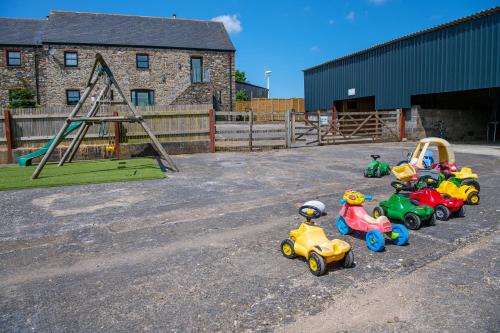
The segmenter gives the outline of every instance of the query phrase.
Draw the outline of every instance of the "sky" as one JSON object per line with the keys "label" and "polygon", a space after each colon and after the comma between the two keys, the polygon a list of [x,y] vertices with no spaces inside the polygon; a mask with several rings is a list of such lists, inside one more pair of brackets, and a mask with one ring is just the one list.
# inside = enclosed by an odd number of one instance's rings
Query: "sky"
{"label": "sky", "polygon": [[223,21],[236,49],[236,68],[245,72],[248,80],[253,84],[265,86],[264,72],[271,69],[271,97],[280,98],[303,97],[303,74],[302,70],[339,57],[424,29],[500,5],[500,1],[484,0],[413,0],[360,0],[356,1],[328,0],[307,1],[303,0],[250,0],[182,0],[28,0],[16,1],[0,0],[0,17],[45,18],[51,10],[59,10],[170,17],[174,14],[179,18],[215,20]]}

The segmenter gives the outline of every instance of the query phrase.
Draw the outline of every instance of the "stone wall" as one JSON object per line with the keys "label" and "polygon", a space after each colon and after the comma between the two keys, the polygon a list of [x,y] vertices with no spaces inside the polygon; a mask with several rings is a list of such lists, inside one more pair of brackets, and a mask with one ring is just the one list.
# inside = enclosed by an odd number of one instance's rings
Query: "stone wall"
{"label": "stone wall", "polygon": [[[36,49],[32,47],[19,47],[0,47],[0,106],[7,106],[9,103],[9,91],[18,88],[28,88],[34,92],[36,91],[35,68],[35,59]],[[21,66],[7,66],[7,51],[21,51]]]}
{"label": "stone wall", "polygon": [[[221,110],[229,110],[234,106],[235,96],[234,63],[234,52],[202,51],[167,49],[141,48],[97,46],[53,45],[44,45],[40,53],[40,61],[39,90],[41,99],[40,104],[44,106],[55,106],[66,105],[66,89],[76,89],[83,93],[86,83],[94,62],[96,53],[101,53],[113,72],[126,97],[130,99],[131,89],[147,89],[154,90],[156,105],[183,104],[203,104],[212,103],[213,95],[220,97]],[[35,76],[34,65],[34,49],[24,48],[22,52],[22,68],[5,68],[5,49],[0,65],[0,106],[5,106],[8,102],[8,90],[23,85],[23,79],[34,89],[34,80]],[[202,57],[204,71],[210,74],[210,82],[198,83],[191,83],[191,69],[190,60],[192,56]],[[64,67],[64,55],[65,51],[78,51],[78,67]],[[144,53],[149,55],[149,69],[136,69],[136,53]],[[120,100],[118,93],[114,91],[115,100]],[[96,91],[92,96],[98,95]],[[49,46],[51,50],[49,55]]]}
{"label": "stone wall", "polygon": [[438,122],[442,121],[446,135],[446,139],[450,141],[471,141],[484,140],[486,136],[486,125],[488,121],[488,111],[479,109],[475,110],[439,109],[421,109],[420,106],[413,106],[411,110],[406,111],[405,116],[405,130],[407,138],[417,140],[426,137],[439,137],[439,131]]}

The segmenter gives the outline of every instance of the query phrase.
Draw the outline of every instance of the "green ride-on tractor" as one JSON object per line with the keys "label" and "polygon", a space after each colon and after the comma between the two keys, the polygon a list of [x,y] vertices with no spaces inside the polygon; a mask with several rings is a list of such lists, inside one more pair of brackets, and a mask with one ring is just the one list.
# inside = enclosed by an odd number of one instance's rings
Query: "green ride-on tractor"
{"label": "green ride-on tractor", "polygon": [[390,167],[388,163],[379,161],[380,155],[370,155],[373,159],[373,161],[369,162],[367,166],[364,171],[364,176],[370,178],[374,177],[379,178],[390,173]]}
{"label": "green ride-on tractor", "polygon": [[393,223],[403,223],[408,229],[415,230],[420,229],[422,222],[426,222],[430,225],[435,225],[435,220],[434,209],[424,204],[419,206],[419,202],[410,199],[408,194],[399,193],[401,190],[408,191],[412,190],[409,185],[398,182],[392,182],[391,186],[395,187],[396,193],[392,194],[388,200],[380,202],[379,206],[375,207],[373,211],[373,217],[376,218],[383,215],[387,216]]}

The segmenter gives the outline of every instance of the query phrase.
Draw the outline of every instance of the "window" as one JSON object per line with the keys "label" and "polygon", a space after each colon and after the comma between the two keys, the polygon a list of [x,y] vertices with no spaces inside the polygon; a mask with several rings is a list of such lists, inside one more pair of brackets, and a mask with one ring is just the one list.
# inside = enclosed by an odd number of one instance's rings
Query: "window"
{"label": "window", "polygon": [[78,90],[66,90],[66,99],[67,105],[76,105],[80,99],[80,91]]}
{"label": "window", "polygon": [[21,55],[20,51],[7,51],[7,65],[10,66],[20,66],[21,64]]}
{"label": "window", "polygon": [[66,67],[77,67],[78,65],[78,53],[76,52],[64,52],[64,62]]}
{"label": "window", "polygon": [[132,103],[136,106],[145,106],[154,105],[154,91],[152,90],[132,90],[131,93],[131,99]]}
{"label": "window", "polygon": [[202,58],[198,57],[194,57],[192,58],[191,59],[191,79],[192,83],[199,83],[203,82],[203,63]]}
{"label": "window", "polygon": [[149,56],[146,54],[136,54],[136,67],[140,69],[149,69]]}

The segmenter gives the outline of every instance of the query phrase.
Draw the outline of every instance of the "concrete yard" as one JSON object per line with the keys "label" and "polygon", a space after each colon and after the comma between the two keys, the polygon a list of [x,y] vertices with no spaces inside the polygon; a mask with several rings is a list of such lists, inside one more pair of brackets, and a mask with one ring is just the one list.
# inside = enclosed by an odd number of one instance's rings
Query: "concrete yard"
{"label": "concrete yard", "polygon": [[[481,149],[461,144],[456,153],[458,165],[470,167],[480,175],[481,201],[480,206],[468,206],[466,218],[456,218],[411,232],[410,245],[403,247],[387,245],[385,252],[375,253],[367,250],[362,237],[341,236],[333,225],[340,207],[338,201],[346,188],[353,188],[375,197],[366,206],[368,211],[392,193],[391,175],[380,179],[363,179],[362,170],[372,153],[377,153],[392,164],[400,160],[404,149],[414,147],[414,142],[313,147],[252,153],[223,153],[174,156],[181,173],[169,173],[169,179],[147,181],[0,192],[0,332],[243,332],[247,331],[310,332],[380,332],[403,331],[500,332],[500,234],[498,227],[500,216],[500,159],[497,146]],[[296,212],[300,204],[312,198],[326,202],[328,215],[318,221],[329,237],[345,239],[353,245],[356,266],[350,269],[333,268],[323,277],[312,276],[305,261],[285,259],[280,253],[279,244],[303,220]]]}

